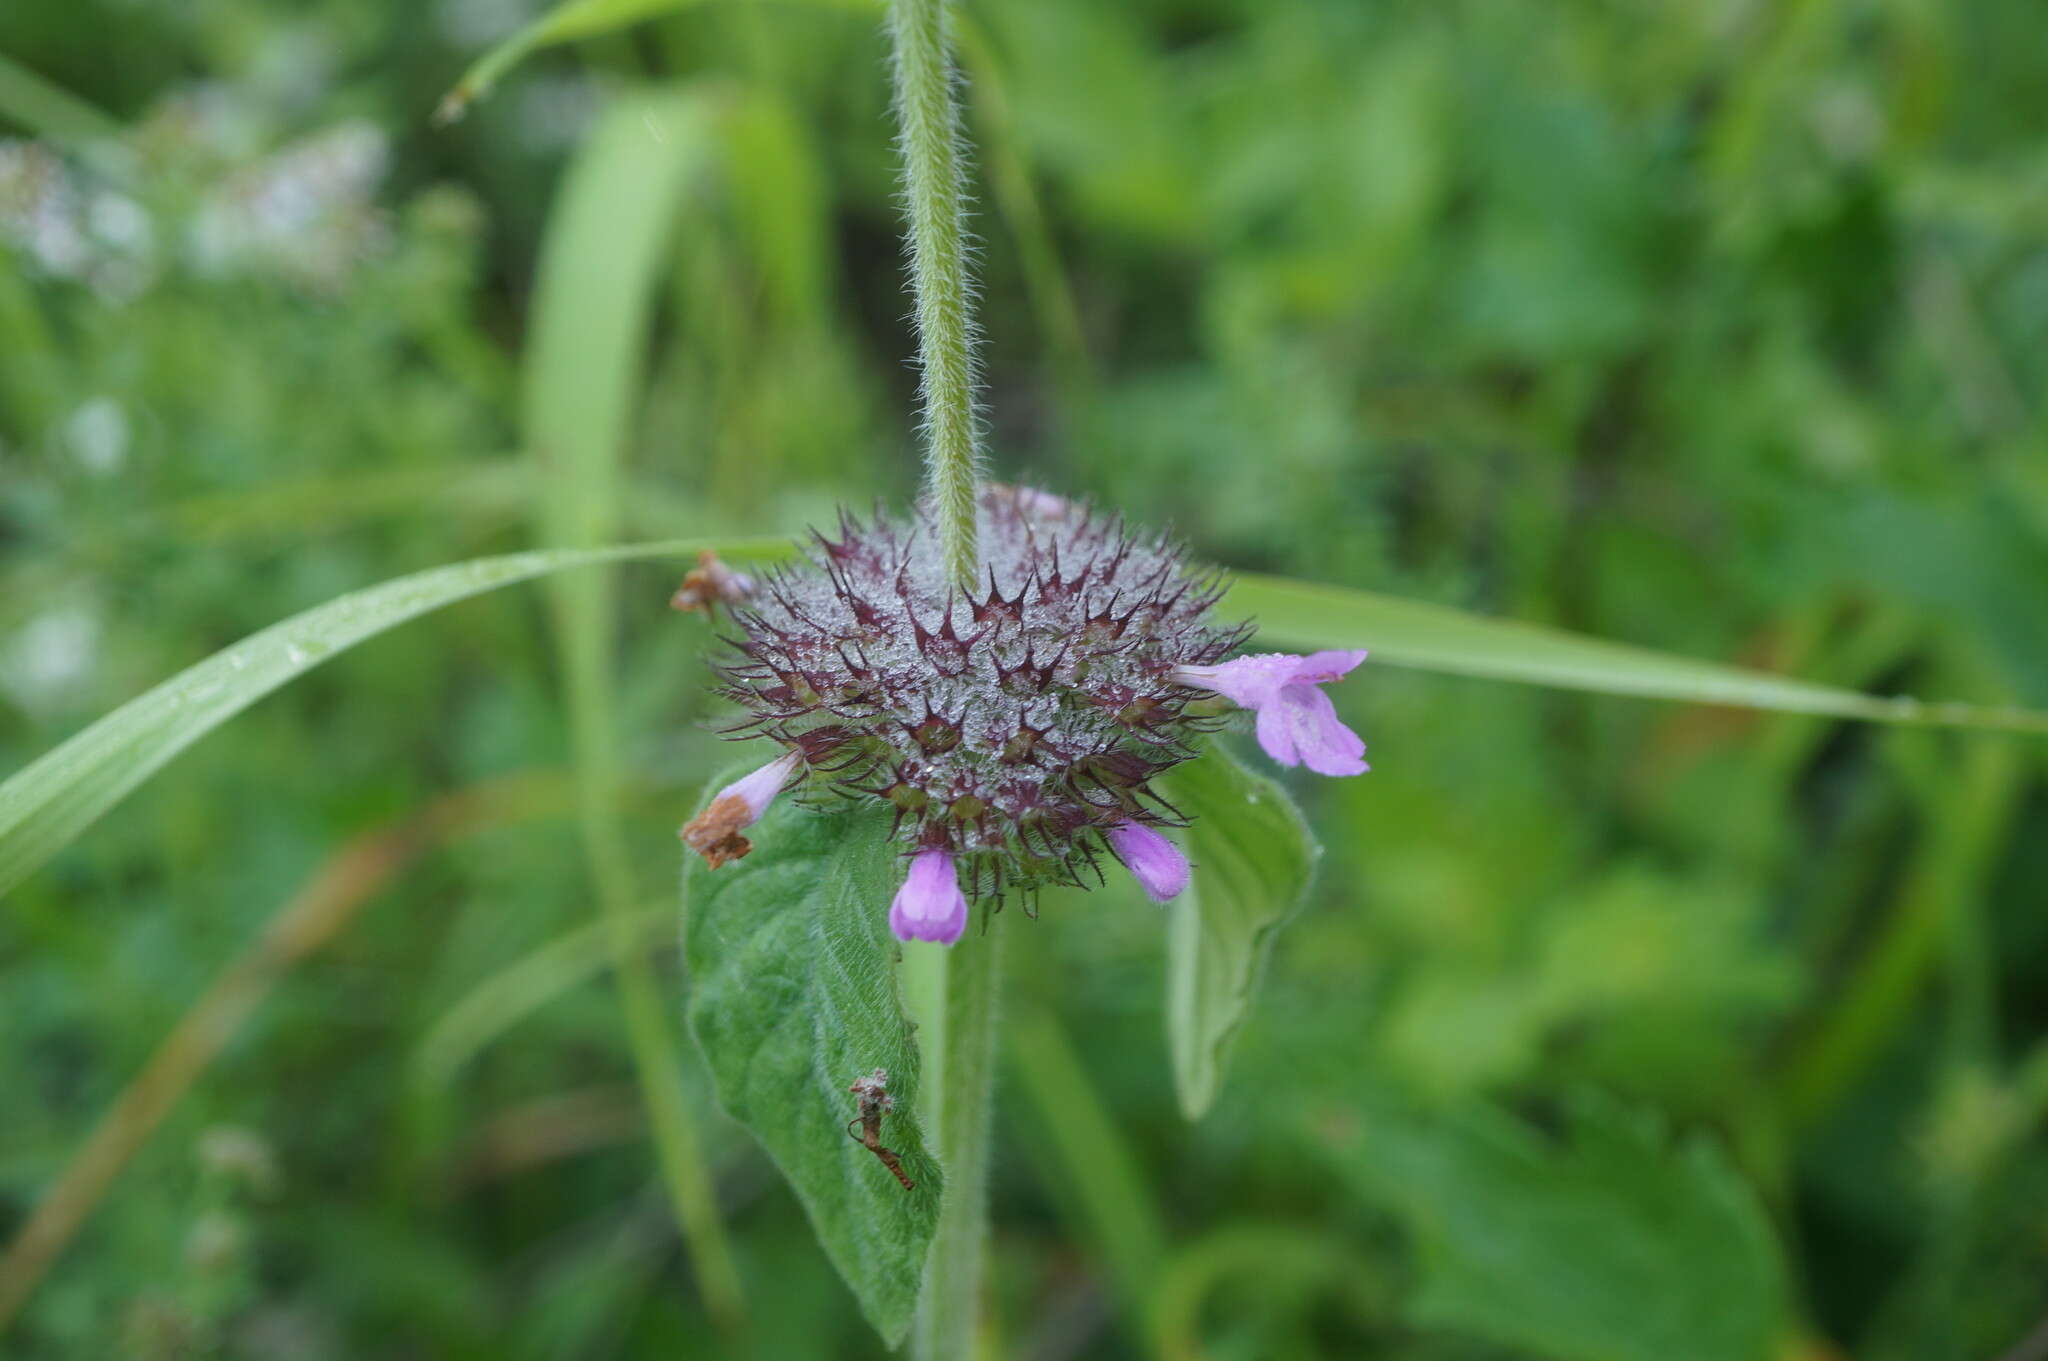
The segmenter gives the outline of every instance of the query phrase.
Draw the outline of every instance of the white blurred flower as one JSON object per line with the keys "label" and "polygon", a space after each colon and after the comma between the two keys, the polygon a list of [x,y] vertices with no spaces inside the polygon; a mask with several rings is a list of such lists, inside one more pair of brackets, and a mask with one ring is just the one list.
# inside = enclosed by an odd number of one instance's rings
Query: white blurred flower
{"label": "white blurred flower", "polygon": [[385,248],[390,233],[373,197],[389,166],[389,144],[383,133],[365,120],[336,126],[290,146],[220,186],[203,203],[191,227],[190,246],[194,267],[214,275],[273,275],[328,291],[343,284],[359,263]]}
{"label": "white blurred flower", "polygon": [[112,397],[98,396],[83,403],[65,420],[60,431],[61,441],[82,469],[103,476],[117,472],[124,465],[131,441],[131,428],[124,409]]}
{"label": "white blurred flower", "polygon": [[29,263],[53,277],[78,278],[90,263],[90,245],[83,225],[77,186],[58,156],[38,143],[20,140],[0,140],[0,239],[22,251]]}
{"label": "white blurred flower", "polygon": [[113,192],[100,192],[91,198],[88,217],[92,238],[113,249],[134,253],[145,253],[155,245],[153,223],[147,212],[132,199]]}
{"label": "white blurred flower", "polygon": [[0,241],[17,248],[33,268],[51,277],[85,282],[109,302],[126,302],[144,290],[154,278],[155,229],[148,213],[136,201],[111,191],[89,191],[58,154],[38,142],[0,141]]}
{"label": "white blurred flower", "polygon": [[224,1124],[209,1127],[201,1136],[198,1147],[200,1161],[208,1171],[241,1183],[251,1190],[264,1195],[276,1190],[279,1180],[279,1171],[271,1144],[260,1132],[245,1127]]}
{"label": "white blurred flower", "polygon": [[210,1210],[199,1216],[193,1223],[186,1237],[185,1260],[190,1267],[202,1273],[218,1274],[233,1268],[245,1254],[248,1243],[248,1229],[239,1217],[221,1210]]}
{"label": "white blurred flower", "polygon": [[0,685],[24,710],[39,714],[55,711],[72,699],[97,668],[102,628],[98,615],[79,606],[53,607],[29,620],[0,651]]}

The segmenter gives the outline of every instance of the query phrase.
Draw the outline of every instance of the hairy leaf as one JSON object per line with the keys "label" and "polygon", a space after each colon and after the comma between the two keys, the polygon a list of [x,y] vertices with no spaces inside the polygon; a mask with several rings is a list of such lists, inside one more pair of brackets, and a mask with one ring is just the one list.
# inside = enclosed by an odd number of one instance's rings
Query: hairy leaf
{"label": "hairy leaf", "polygon": [[1166,1014],[1175,1081],[1183,1111],[1190,1120],[1205,1113],[1218,1094],[1231,1042],[1247,1014],[1274,932],[1304,897],[1319,850],[1293,801],[1278,784],[1247,769],[1219,745],[1199,760],[1173,769],[1161,782],[1166,797],[1193,821],[1181,837],[1194,868],[1191,884],[1169,907]]}
{"label": "hairy leaf", "polygon": [[1340,1132],[1324,1142],[1355,1189],[1395,1211],[1419,1242],[1423,1282],[1410,1308],[1419,1323],[1476,1335],[1564,1361],[1764,1361],[1773,1355],[1784,1307],[1783,1265],[1765,1215],[1750,1188],[1715,1146],[1702,1141],[1672,1146],[1654,1123],[1601,1102],[1582,1102],[1571,1111],[1569,1138],[1554,1145],[1517,1120],[1489,1107],[1426,1114],[1388,1102],[1335,1122]]}
{"label": "hairy leaf", "polygon": [[[784,797],[747,833],[756,848],[744,859],[713,872],[693,855],[683,874],[686,955],[692,978],[688,1015],[724,1108],[758,1139],[796,1191],[824,1248],[885,1340],[896,1346],[909,1329],[940,1207],[941,1174],[924,1143],[917,1119],[920,1058],[898,991],[899,946],[886,927],[887,906],[901,876],[886,814],[867,810],[816,811]],[[877,1157],[848,1136],[856,1106],[847,1084],[876,1068],[886,1068],[896,1109],[882,1120],[881,1141],[896,1152],[916,1189],[905,1192]]]}

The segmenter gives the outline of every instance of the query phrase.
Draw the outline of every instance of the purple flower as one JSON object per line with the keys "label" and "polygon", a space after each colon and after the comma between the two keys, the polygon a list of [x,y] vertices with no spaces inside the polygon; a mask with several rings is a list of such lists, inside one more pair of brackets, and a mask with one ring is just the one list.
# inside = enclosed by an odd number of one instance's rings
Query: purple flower
{"label": "purple flower", "polygon": [[701,814],[683,827],[679,834],[689,847],[704,856],[713,870],[727,861],[742,858],[751,852],[751,842],[738,833],[758,820],[798,766],[800,753],[788,753],[721,789]]}
{"label": "purple flower", "polygon": [[967,903],[959,887],[952,856],[942,849],[926,849],[914,855],[907,877],[892,902],[889,918],[891,929],[901,941],[922,940],[949,945],[960,939],[967,920]]}
{"label": "purple flower", "polygon": [[1245,656],[1217,666],[1180,666],[1171,671],[1171,678],[1180,684],[1209,689],[1257,713],[1256,734],[1265,753],[1284,766],[1304,764],[1317,773],[1334,776],[1365,773],[1364,742],[1338,719],[1330,699],[1317,687],[1339,679],[1367,657],[1365,650],[1336,650],[1302,656],[1275,653]]}
{"label": "purple flower", "polygon": [[1184,855],[1165,837],[1149,826],[1133,821],[1126,821],[1111,828],[1106,834],[1110,847],[1154,902],[1165,904],[1187,888],[1190,877],[1190,866]]}

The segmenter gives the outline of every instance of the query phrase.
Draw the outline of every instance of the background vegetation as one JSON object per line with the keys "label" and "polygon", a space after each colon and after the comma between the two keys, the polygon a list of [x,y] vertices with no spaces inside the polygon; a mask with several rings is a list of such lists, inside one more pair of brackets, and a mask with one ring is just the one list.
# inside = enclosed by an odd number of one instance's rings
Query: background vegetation
{"label": "background vegetation", "polygon": [[[997,473],[1173,525],[1206,557],[1885,692],[2048,705],[2048,55],[2024,0],[1432,5],[1329,0],[970,3],[992,441]],[[1372,745],[1373,775],[1298,788],[1327,849],[1309,905],[1283,932],[1215,1110],[1184,1123],[1164,1058],[1159,917],[1111,893],[1060,902],[1010,932],[990,1355],[1038,1358],[1986,1358],[2048,1355],[2048,1143],[2048,794],[2039,739],[1939,733],[1560,693],[1367,666],[1335,697]],[[879,27],[859,4],[702,3],[536,55],[447,127],[429,117],[473,57],[535,15],[527,0],[9,4],[0,22],[0,764],[12,771],[159,679],[292,612],[402,572],[545,541],[779,534],[915,487],[907,326]],[[726,752],[703,693],[706,626],[665,609],[674,566],[619,570],[615,676],[591,697],[555,636],[574,599],[508,590],[341,655],[204,742],[6,900],[0,931],[0,1236],[17,1231],[104,1117],[182,1093],[0,1336],[10,1358],[873,1357],[881,1352],[771,1168],[714,1110],[686,1043],[673,1044],[745,1302],[724,1301],[664,1197],[577,817],[564,681],[620,767],[617,832],[596,881],[656,971],[665,1026],[677,1030],[673,830]],[[653,344],[539,364],[535,284],[545,238],[585,300],[651,310]],[[647,223],[639,161],[598,182],[592,129],[650,85],[702,111],[660,179],[675,208]],[[622,524],[595,527],[560,499],[583,480],[533,433],[623,412]],[[27,1278],[20,1244],[0,1261],[0,1301]],[[568,237],[576,176],[604,186]]]}

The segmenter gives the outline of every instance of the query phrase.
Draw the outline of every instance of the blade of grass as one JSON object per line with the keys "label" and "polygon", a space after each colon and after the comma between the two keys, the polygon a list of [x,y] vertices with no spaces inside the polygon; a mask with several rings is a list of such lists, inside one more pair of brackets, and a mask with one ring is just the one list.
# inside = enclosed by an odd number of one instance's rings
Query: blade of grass
{"label": "blade of grass", "polygon": [[257,700],[359,642],[436,609],[485,592],[572,568],[640,559],[687,557],[709,548],[737,556],[780,556],[789,550],[785,540],[684,539],[579,550],[516,553],[430,569],[343,596],[270,626],[176,675],[104,717],[0,784],[0,895],[12,888],[176,755]]}
{"label": "blade of grass", "polygon": [[[554,998],[607,969],[612,959],[610,927],[601,921],[560,934],[477,984],[436,1020],[412,1053],[411,1076],[416,1087],[427,1092],[445,1089],[476,1055],[525,1017]],[[658,942],[673,945],[674,912],[667,904],[635,912],[630,923],[638,950],[646,951]]]}
{"label": "blade of grass", "polygon": [[1201,1361],[1230,1352],[1210,1349],[1202,1343],[1200,1327],[1205,1300],[1220,1287],[1251,1281],[1281,1285],[1303,1297],[1312,1292],[1333,1297],[1360,1326],[1371,1328],[1381,1324],[1385,1310],[1374,1264],[1350,1244],[1308,1227],[1281,1223],[1240,1222],[1213,1231],[1177,1252],[1164,1268],[1153,1296],[1149,1324],[1159,1354],[1169,1361]]}
{"label": "blade of grass", "polygon": [[470,104],[487,93],[505,73],[539,50],[585,38],[602,36],[681,7],[685,0],[568,0],[489,49],[468,68],[436,109],[436,121],[446,123],[462,117]]}
{"label": "blade of grass", "polygon": [[[647,1134],[643,1097],[636,1086],[629,1083],[609,1083],[548,1094],[496,1114],[483,1124],[452,1159],[444,1187],[451,1197],[474,1189],[490,1181],[525,1173],[555,1161],[597,1149],[640,1140]],[[665,1201],[657,1201],[657,1209],[665,1219]],[[664,1232],[655,1248],[668,1241]]]}
{"label": "blade of grass", "polygon": [[2009,745],[1974,744],[1961,752],[1938,796],[1927,803],[1923,834],[1890,912],[1838,996],[1826,1009],[1824,1025],[1790,1059],[1780,1085],[1787,1123],[1797,1131],[1808,1130],[1831,1111],[1840,1097],[1907,1020],[1914,1000],[1931,973],[1957,919],[1986,888],[2024,788],[2025,764]]}
{"label": "blade of grass", "polygon": [[[717,108],[702,91],[634,94],[611,107],[571,166],[544,240],[525,375],[524,432],[537,460],[534,512],[545,541],[557,547],[590,547],[613,537],[621,515],[621,471],[641,379],[664,242],[688,184],[711,162]],[[605,570],[549,583],[577,772],[580,823],[637,1074],[648,1108],[658,1162],[709,1313],[718,1326],[731,1330],[745,1323],[745,1302],[681,1078],[681,1058],[656,978],[632,919],[638,894],[617,804],[620,770],[613,711],[616,597],[611,573]]]}
{"label": "blade of grass", "polygon": [[[265,629],[184,671],[123,706],[0,784],[0,895],[5,893],[177,754],[244,708],[334,654],[408,620],[471,596],[566,569],[642,559],[691,556],[707,548],[738,557],[781,557],[791,551],[785,539],[712,538],[512,554],[431,569],[344,596]],[[1430,671],[1609,693],[1887,722],[2022,733],[2048,733],[2048,714],[2030,710],[1881,698],[1364,592],[1248,575],[1236,581],[1229,604],[1259,614],[1267,641],[1311,647],[1370,645],[1382,661]]]}
{"label": "blade of grass", "polygon": [[2048,734],[2048,712],[1870,696],[1790,678],[1673,655],[1509,620],[1492,619],[1447,607],[1341,587],[1245,573],[1236,578],[1221,609],[1255,617],[1264,642],[1312,649],[1366,647],[1381,662],[1428,671],[1605,693],[1932,727]]}
{"label": "blade of grass", "polygon": [[424,851],[464,832],[562,807],[566,791],[552,779],[528,776],[510,778],[444,797],[406,821],[361,835],[334,852],[181,1018],[134,1079],[130,1081],[0,1256],[0,1335],[124,1169],[182,1097],[284,975],[346,928],[358,909]]}
{"label": "blade of grass", "polygon": [[[568,0],[497,44],[472,63],[436,109],[436,121],[446,123],[461,118],[471,105],[488,94],[498,81],[528,57],[547,48],[584,39],[604,36],[676,11],[701,6],[707,0]],[[801,0],[810,5],[872,13],[880,11],[880,0]]]}
{"label": "blade of grass", "polygon": [[1136,1339],[1145,1338],[1145,1309],[1166,1252],[1166,1235],[1155,1208],[1157,1201],[1130,1146],[1114,1122],[1067,1035],[1049,1008],[1035,1003],[1018,1008],[1004,1026],[1010,1064],[1041,1136],[1028,1145],[1055,1200],[1069,1204],[1095,1241]]}
{"label": "blade of grass", "polygon": [[0,54],[0,117],[34,136],[60,143],[86,156],[98,168],[117,171],[123,162],[115,147],[127,130],[118,120],[93,105]]}

